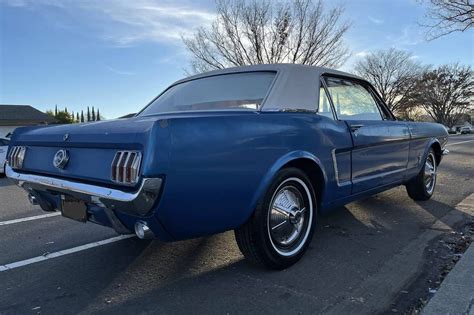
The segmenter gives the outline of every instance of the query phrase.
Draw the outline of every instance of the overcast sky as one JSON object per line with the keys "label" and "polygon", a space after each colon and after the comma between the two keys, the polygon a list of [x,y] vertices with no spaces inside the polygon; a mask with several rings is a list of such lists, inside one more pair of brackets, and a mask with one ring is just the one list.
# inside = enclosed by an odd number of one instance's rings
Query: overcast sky
{"label": "overcast sky", "polygon": [[[56,105],[76,111],[88,105],[98,107],[107,118],[114,118],[140,109],[169,84],[183,76],[188,59],[180,37],[192,34],[198,26],[207,25],[214,19],[214,1],[108,0],[0,0],[0,104],[30,104],[42,110],[52,109]],[[424,41],[424,30],[416,23],[423,19],[425,9],[417,0],[350,0],[344,2],[346,8],[345,17],[352,21],[352,27],[345,39],[353,54],[350,60],[343,66],[342,70],[349,71],[355,60],[364,56],[368,51],[393,47],[410,51],[419,61],[434,65],[457,62],[474,65],[474,31],[452,34],[431,42]],[[326,1],[328,6],[335,1]]]}

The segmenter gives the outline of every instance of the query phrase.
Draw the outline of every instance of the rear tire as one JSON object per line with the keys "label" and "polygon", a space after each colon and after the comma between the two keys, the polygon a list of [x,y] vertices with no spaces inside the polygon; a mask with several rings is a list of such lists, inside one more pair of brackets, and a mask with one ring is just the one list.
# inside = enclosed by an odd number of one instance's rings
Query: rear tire
{"label": "rear tire", "polygon": [[425,160],[424,165],[417,176],[406,184],[406,189],[408,194],[413,200],[418,201],[424,201],[429,200],[432,196],[434,192],[436,183],[437,175],[437,163],[434,150],[431,148]]}
{"label": "rear tire", "polygon": [[303,255],[308,247],[313,235],[317,213],[317,202],[314,191],[310,181],[304,172],[296,168],[287,168],[279,171],[276,175],[274,180],[268,189],[263,199],[257,206],[251,218],[243,225],[235,230],[235,237],[240,250],[247,259],[252,262],[270,269],[280,270],[295,264]]}

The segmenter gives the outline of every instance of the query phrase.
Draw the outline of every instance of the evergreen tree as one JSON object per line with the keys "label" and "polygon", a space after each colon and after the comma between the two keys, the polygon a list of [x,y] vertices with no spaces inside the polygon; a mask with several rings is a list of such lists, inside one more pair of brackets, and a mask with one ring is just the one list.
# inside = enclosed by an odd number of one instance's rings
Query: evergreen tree
{"label": "evergreen tree", "polygon": [[55,108],[54,116],[57,116],[58,112],[57,108],[57,104],[56,103]]}
{"label": "evergreen tree", "polygon": [[94,107],[92,107],[92,121],[96,121],[96,118],[95,111]]}
{"label": "evergreen tree", "polygon": [[99,109],[97,109],[97,113],[96,117],[97,121],[100,121],[101,120],[100,117]]}
{"label": "evergreen tree", "polygon": [[91,119],[90,110],[89,109],[89,105],[87,108],[87,121],[88,123]]}
{"label": "evergreen tree", "polygon": [[81,118],[80,122],[83,123],[84,123],[84,114],[82,110],[81,111]]}
{"label": "evergreen tree", "polygon": [[76,122],[78,122],[79,124],[80,120],[79,113],[78,111],[76,114]]}

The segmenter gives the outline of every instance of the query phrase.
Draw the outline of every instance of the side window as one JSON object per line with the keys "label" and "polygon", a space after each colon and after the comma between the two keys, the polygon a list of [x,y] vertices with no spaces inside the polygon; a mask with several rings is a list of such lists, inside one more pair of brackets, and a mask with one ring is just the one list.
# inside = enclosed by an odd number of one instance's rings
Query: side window
{"label": "side window", "polygon": [[321,82],[319,94],[319,101],[318,114],[329,118],[334,119],[334,116],[331,107],[330,101],[322,82]]}
{"label": "side window", "polygon": [[371,93],[366,88],[360,84],[349,80],[337,78],[326,78],[326,82],[328,87],[329,93],[331,95],[337,116],[340,120],[383,120],[377,104]]}
{"label": "side window", "polygon": [[393,120],[393,119],[390,113],[387,109],[386,106],[383,102],[377,95],[375,91],[374,91],[372,87],[369,87],[369,90],[372,96],[375,100],[377,103],[380,110],[380,112],[384,120]]}

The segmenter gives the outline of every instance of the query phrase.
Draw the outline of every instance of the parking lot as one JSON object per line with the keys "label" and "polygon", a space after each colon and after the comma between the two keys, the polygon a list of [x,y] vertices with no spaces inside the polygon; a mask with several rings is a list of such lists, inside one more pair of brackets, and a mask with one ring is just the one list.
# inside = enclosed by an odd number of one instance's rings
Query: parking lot
{"label": "parking lot", "polygon": [[[233,232],[176,243],[140,240],[135,237],[117,239],[114,231],[91,223],[81,224],[54,214],[46,217],[39,207],[30,205],[24,192],[4,178],[0,180],[0,314],[19,313],[84,313],[97,312],[116,313],[145,312],[178,313],[293,313],[404,312],[394,306],[401,294],[416,295],[420,292],[406,292],[413,282],[424,273],[426,246],[441,234],[472,219],[453,208],[474,191],[474,135],[452,136],[448,148],[451,152],[440,165],[437,187],[433,199],[427,202],[417,203],[408,198],[403,186],[338,209],[319,219],[317,230],[308,252],[298,264],[281,272],[263,270],[246,262],[235,244]],[[24,220],[34,216],[42,216],[31,220]],[[428,285],[418,289],[428,291]]]}

